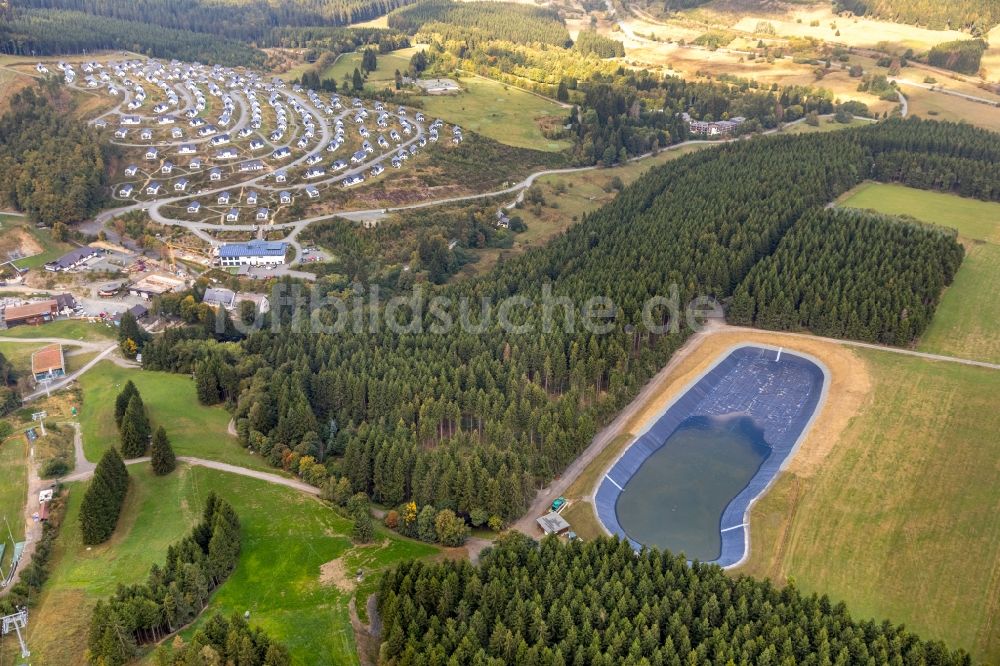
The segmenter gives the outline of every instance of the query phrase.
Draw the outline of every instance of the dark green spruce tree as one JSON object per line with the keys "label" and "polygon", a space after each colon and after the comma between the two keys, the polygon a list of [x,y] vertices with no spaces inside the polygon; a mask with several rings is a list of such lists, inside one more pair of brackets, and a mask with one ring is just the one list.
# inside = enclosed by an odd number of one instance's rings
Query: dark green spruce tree
{"label": "dark green spruce tree", "polygon": [[153,436],[151,448],[151,464],[153,472],[157,475],[165,475],[173,471],[176,467],[176,457],[163,426],[159,426]]}
{"label": "dark green spruce tree", "polygon": [[98,544],[107,540],[114,531],[128,488],[128,473],[125,465],[117,450],[112,447],[102,457],[95,469],[94,476],[83,497],[79,518],[83,542],[88,545]]}
{"label": "dark green spruce tree", "polygon": [[195,371],[195,375],[196,393],[200,403],[207,405],[213,405],[218,404],[221,400],[221,394],[213,361],[203,361],[196,366]]}
{"label": "dark green spruce tree", "polygon": [[150,431],[150,425],[141,399],[137,396],[132,396],[122,420],[120,434],[122,455],[126,458],[134,458],[144,456],[149,445]]}
{"label": "dark green spruce tree", "polygon": [[130,401],[133,396],[139,396],[138,389],[132,381],[128,380],[116,399],[115,412],[115,418],[116,426],[120,428],[123,417]]}
{"label": "dark green spruce tree", "polygon": [[374,538],[375,532],[369,504],[369,498],[363,493],[357,493],[348,500],[347,510],[353,521],[352,537],[355,542],[360,543],[370,543]]}

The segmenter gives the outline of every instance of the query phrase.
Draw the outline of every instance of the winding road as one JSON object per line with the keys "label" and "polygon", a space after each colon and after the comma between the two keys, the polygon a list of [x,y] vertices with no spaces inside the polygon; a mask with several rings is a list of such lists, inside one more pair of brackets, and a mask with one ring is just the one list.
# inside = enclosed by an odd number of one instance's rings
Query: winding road
{"label": "winding road", "polygon": [[[265,228],[285,232],[285,241],[290,243],[296,253],[292,265],[300,261],[302,252],[296,237],[303,229],[313,223],[336,218],[365,222],[379,220],[390,213],[506,196],[517,193],[516,198],[504,206],[511,208],[523,200],[524,192],[540,178],[551,175],[568,174],[604,168],[596,165],[580,167],[542,170],[528,175],[516,184],[495,190],[389,207],[357,210],[344,210],[292,221],[265,225],[215,222],[174,218],[164,212],[163,207],[199,198],[212,198],[223,192],[252,186],[266,194],[284,190],[297,193],[312,185],[327,185],[348,176],[364,173],[374,165],[388,159],[394,151],[407,148],[425,136],[425,121],[406,118],[415,131],[398,145],[355,166],[312,182],[270,184],[266,181],[272,174],[248,175],[245,179],[193,192],[183,192],[149,201],[134,201],[118,208],[104,211],[80,227],[86,232],[96,234],[113,218],[138,210],[144,210],[154,222],[166,226],[180,227],[214,246],[219,242],[210,232],[258,232]],[[330,118],[305,95],[288,89],[280,93],[308,111],[317,121],[319,147],[328,144],[332,136],[331,127],[337,121],[347,118],[357,110],[347,106]],[[247,125],[247,97],[234,88],[229,92],[240,110],[239,120],[227,131],[233,134]],[[694,145],[709,145],[745,139],[749,137],[735,137],[730,139],[708,140],[695,139],[667,146],[661,152],[671,151]],[[161,142],[157,145],[165,151],[187,143],[204,143],[210,137],[199,139],[181,139]],[[308,149],[281,168],[286,170],[303,165],[311,153]],[[100,117],[122,114],[122,107],[131,97],[131,91],[127,91],[121,103]],[[145,173],[133,183],[141,189],[148,180],[153,178],[154,172]],[[186,101],[186,109],[192,104],[191,96],[183,85],[175,85]],[[302,128],[293,121],[289,143],[294,142]],[[628,162],[635,162],[652,157],[652,152],[632,158]],[[175,178],[188,174],[184,168],[177,166]],[[230,164],[235,165],[255,158],[251,156]],[[267,136],[260,134],[261,139],[273,146]],[[761,134],[772,134],[782,128],[775,128]],[[167,178],[164,183],[169,192],[171,179]],[[308,279],[313,276],[302,272],[301,277]],[[390,117],[403,118],[386,110]],[[798,124],[801,119],[783,126]]]}
{"label": "winding road", "polygon": [[[276,474],[254,470],[240,466],[201,458],[186,456],[178,456],[176,460],[187,464],[216,470],[251,478],[286,487],[315,496],[320,495],[320,489],[297,479],[286,477]],[[74,472],[59,480],[63,483],[69,483],[88,479],[92,476],[96,466],[82,457],[82,450],[77,452],[78,460],[86,461],[84,465],[78,465]],[[142,464],[151,461],[149,456],[125,460],[126,465]]]}

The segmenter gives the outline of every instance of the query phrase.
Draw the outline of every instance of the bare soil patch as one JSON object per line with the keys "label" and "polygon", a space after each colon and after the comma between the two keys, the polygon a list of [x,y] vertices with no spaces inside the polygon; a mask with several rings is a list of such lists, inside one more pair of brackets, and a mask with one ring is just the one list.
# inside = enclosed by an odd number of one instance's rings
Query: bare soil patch
{"label": "bare soil patch", "polygon": [[9,259],[33,256],[42,252],[43,248],[39,242],[27,231],[24,228],[18,227],[4,229],[0,235],[0,261],[5,261]]}
{"label": "bare soil patch", "polygon": [[348,574],[342,556],[320,566],[320,582],[324,585],[334,585],[343,591],[348,592],[352,591],[356,585],[356,581],[354,577]]}

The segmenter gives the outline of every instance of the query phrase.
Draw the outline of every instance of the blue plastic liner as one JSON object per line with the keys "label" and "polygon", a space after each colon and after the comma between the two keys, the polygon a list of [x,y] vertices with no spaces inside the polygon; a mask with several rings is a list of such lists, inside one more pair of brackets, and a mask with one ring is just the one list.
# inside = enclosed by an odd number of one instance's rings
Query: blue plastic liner
{"label": "blue plastic liner", "polygon": [[823,394],[827,372],[814,361],[793,353],[753,346],[738,347],[707,372],[669,407],[648,429],[637,438],[608,471],[594,495],[595,506],[599,519],[610,532],[630,541],[637,550],[642,545],[628,536],[618,522],[616,511],[617,500],[632,477],[649,457],[661,447],[683,421],[693,416],[715,417],[739,414],[749,416],[762,431],[771,451],[749,482],[726,507],[720,519],[721,553],[714,563],[724,567],[739,563],[745,557],[748,541],[746,515],[751,504],[775,478],[811,421]]}

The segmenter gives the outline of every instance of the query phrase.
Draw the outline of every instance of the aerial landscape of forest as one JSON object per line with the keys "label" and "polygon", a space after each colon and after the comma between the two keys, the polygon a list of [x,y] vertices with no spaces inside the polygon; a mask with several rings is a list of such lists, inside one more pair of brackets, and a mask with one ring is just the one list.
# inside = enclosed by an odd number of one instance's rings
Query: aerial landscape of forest
{"label": "aerial landscape of forest", "polygon": [[1000,142],[1000,4],[992,0],[30,0],[0,4],[0,478],[0,664],[234,666],[332,665],[991,664],[1000,652]]}

